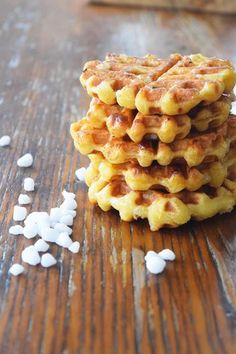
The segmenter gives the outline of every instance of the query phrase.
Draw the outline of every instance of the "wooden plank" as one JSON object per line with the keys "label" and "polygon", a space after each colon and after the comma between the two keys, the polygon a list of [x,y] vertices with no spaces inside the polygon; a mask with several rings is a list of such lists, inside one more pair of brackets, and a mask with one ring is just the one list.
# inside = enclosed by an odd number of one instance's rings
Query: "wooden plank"
{"label": "wooden plank", "polygon": [[199,0],[143,0],[91,0],[92,3],[124,6],[147,7],[166,9],[176,10],[177,9],[181,9],[197,11],[204,12],[227,13],[232,15],[236,13],[236,2],[229,0],[213,0],[211,1]]}
{"label": "wooden plank", "polygon": [[[91,58],[103,58],[107,51],[141,55],[152,53],[164,56],[172,52],[188,53],[201,51],[205,54],[231,58],[236,65],[236,50],[233,44],[236,33],[236,25],[234,16],[196,15],[184,12],[170,13],[160,11],[91,6],[76,0],[49,1],[45,0],[3,0],[0,5],[0,135],[9,134],[12,138],[11,148],[0,149],[0,198],[1,202],[0,231],[0,354],[50,353],[157,354],[230,354],[236,351],[235,334],[235,248],[236,212],[200,223],[194,222],[175,230],[150,231],[146,222],[122,223],[115,211],[105,213],[89,204],[85,185],[74,180],[74,171],[78,166],[87,165],[88,160],[75,151],[69,133],[70,123],[84,114],[88,108],[89,99],[79,83],[78,76],[85,61]],[[20,261],[21,250],[32,242],[22,237],[9,236],[8,229],[11,224],[13,206],[22,190],[22,178],[32,176],[37,181],[37,191],[31,194],[33,199],[32,210],[46,210],[60,202],[60,193],[65,186],[76,191],[79,206],[74,228],[74,238],[82,243],[81,254],[75,255],[51,245],[51,251],[60,260],[57,267],[48,270],[26,266],[27,273],[19,278],[9,277],[8,270],[12,263]],[[177,262],[169,263],[165,272],[159,276],[154,276],[146,272],[143,259],[144,253],[150,249],[158,250],[169,246],[177,255]],[[33,169],[21,170],[16,165],[16,159],[28,150],[36,157]]]}

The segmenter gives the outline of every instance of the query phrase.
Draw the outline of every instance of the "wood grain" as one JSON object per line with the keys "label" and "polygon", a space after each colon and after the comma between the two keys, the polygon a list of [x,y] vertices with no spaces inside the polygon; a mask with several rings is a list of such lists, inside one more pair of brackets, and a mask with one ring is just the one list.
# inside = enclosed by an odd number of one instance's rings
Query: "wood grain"
{"label": "wood grain", "polygon": [[229,0],[213,0],[209,1],[201,0],[91,0],[92,3],[114,5],[135,6],[156,8],[176,10],[177,9],[182,9],[194,11],[207,12],[220,13],[231,14],[231,15],[236,13],[236,2]]}
{"label": "wood grain", "polygon": [[[172,52],[188,53],[201,51],[205,54],[231,58],[236,65],[236,51],[234,43],[236,32],[236,22],[234,16],[195,15],[183,12],[170,13],[160,11],[92,6],[78,0],[21,0],[2,0],[0,7],[0,135],[9,134],[12,138],[11,148],[0,148],[0,350],[1,354],[58,354],[134,354],[230,354],[236,351],[235,332],[236,308],[235,285],[235,255],[236,211],[224,216],[218,216],[202,223],[192,222],[176,230],[150,231],[146,222],[122,223],[115,211],[105,213],[89,204],[85,185],[74,180],[75,169],[88,163],[87,158],[81,156],[75,151],[69,133],[69,126],[72,121],[82,116],[87,110],[89,99],[80,86],[78,79],[83,63],[91,58],[103,58],[107,51],[141,55],[152,53],[164,56]],[[12,263],[20,261],[21,250],[32,242],[26,239],[9,235],[8,230],[12,222],[12,210],[22,189],[22,181],[25,176],[32,176],[37,181],[37,191],[31,194],[33,201],[31,210],[47,210],[61,201],[60,193],[64,187],[76,191],[79,206],[74,229],[73,238],[82,242],[81,254],[74,255],[55,246],[51,247],[52,253],[59,259],[58,266],[48,270],[37,267],[26,267],[26,274],[18,278],[9,277],[8,270]],[[146,271],[144,264],[144,253],[150,249],[159,250],[165,247],[173,249],[177,257],[176,261],[168,264],[166,271],[159,276],[153,276]],[[22,170],[16,166],[16,158],[29,151],[36,157],[33,168]]]}

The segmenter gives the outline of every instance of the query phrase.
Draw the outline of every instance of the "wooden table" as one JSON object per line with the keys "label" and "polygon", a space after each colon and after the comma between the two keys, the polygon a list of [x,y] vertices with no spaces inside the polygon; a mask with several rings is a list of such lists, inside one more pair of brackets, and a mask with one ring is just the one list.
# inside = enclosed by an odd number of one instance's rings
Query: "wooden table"
{"label": "wooden table", "polygon": [[[75,181],[74,174],[75,169],[88,163],[87,158],[81,156],[75,151],[69,132],[70,123],[85,114],[90,101],[78,80],[83,63],[91,58],[103,58],[107,51],[143,55],[149,52],[163,56],[173,52],[189,53],[201,51],[206,54],[230,58],[236,65],[236,18],[231,16],[201,15],[184,12],[174,12],[94,6],[75,0],[2,0],[0,6],[0,135],[9,134],[12,138],[11,148],[0,148],[0,226],[0,354],[73,353],[80,354],[163,354],[230,354],[236,351],[235,332],[235,262],[236,211],[224,216],[215,217],[205,222],[192,222],[176,230],[150,231],[146,222],[122,223],[116,212],[105,213],[88,203],[86,185]],[[64,187],[76,191],[79,206],[74,228],[74,238],[82,243],[81,251],[77,256],[51,245],[52,253],[59,259],[58,266],[47,270],[40,267],[26,267],[26,274],[16,279],[8,274],[9,267],[20,259],[22,249],[33,242],[20,236],[16,237],[9,235],[8,230],[12,222],[12,210],[22,189],[22,179],[30,175],[37,181],[37,191],[31,194],[33,201],[31,210],[48,210],[61,201],[61,192]],[[145,271],[144,254],[149,249],[159,250],[165,247],[173,249],[177,256],[177,261],[168,264],[166,271],[157,277]],[[16,159],[28,151],[36,157],[33,168],[23,170],[16,166]]]}

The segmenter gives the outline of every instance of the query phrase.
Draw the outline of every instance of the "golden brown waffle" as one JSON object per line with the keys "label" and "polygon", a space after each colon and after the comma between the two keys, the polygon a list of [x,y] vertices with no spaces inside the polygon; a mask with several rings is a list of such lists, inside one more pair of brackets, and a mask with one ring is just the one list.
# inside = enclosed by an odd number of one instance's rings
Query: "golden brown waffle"
{"label": "golden brown waffle", "polygon": [[89,129],[98,128],[102,128],[106,127],[112,136],[119,138],[121,138],[128,135],[132,141],[139,143],[143,138],[145,136],[154,136],[164,142],[169,143],[176,139],[182,139],[188,134],[191,128],[191,122],[190,117],[186,115],[168,116],[164,115],[160,116],[156,115],[145,116],[135,110],[132,110],[115,105],[106,105],[98,99],[93,99],[90,105],[90,108],[87,114],[87,126],[92,127]]}
{"label": "golden brown waffle", "polygon": [[143,115],[135,110],[132,110],[115,105],[107,105],[98,99],[95,98],[91,101],[89,110],[87,114],[87,125],[91,125],[91,129],[96,128],[103,128],[106,126],[111,135],[117,138],[120,138],[128,135],[132,141],[139,143],[144,137],[151,136],[155,136],[161,141],[165,143],[170,143],[178,139],[183,139],[190,131],[191,125],[199,131],[203,131],[209,128],[215,128],[223,123],[228,118],[230,111],[232,98],[223,94],[218,101],[206,106],[197,107],[188,114],[172,116],[166,115]]}
{"label": "golden brown waffle", "polygon": [[89,187],[99,175],[104,181],[108,182],[118,177],[122,177],[130,189],[138,191],[146,191],[149,189],[164,189],[171,193],[176,193],[184,189],[191,191],[195,191],[206,184],[215,188],[221,186],[228,173],[228,169],[233,165],[236,165],[236,146],[233,146],[223,161],[217,161],[190,168],[185,165],[177,165],[161,166],[155,163],[150,166],[145,168],[140,166],[135,162],[131,162],[123,164],[114,165],[105,160],[102,154],[98,153],[89,155],[90,164],[86,172],[86,182]]}
{"label": "golden brown waffle", "polygon": [[96,60],[90,61],[85,64],[82,75],[81,75],[80,79],[82,86],[86,88],[89,95],[97,97],[106,104],[113,104],[117,102],[116,92],[122,89],[126,90],[126,105],[122,106],[133,109],[135,108],[134,99],[139,89],[147,83],[154,81],[174,65],[182,58],[180,54],[173,54],[167,59],[160,59],[153,55],[148,55],[141,58],[128,56],[124,55],[108,54],[103,62]]}
{"label": "golden brown waffle", "polygon": [[140,58],[112,54],[107,56],[104,62],[96,60],[86,63],[80,79],[82,84],[87,90],[88,94],[94,97],[98,97],[102,101],[107,104],[113,104],[117,102],[120,106],[132,109],[136,108],[143,114],[151,114],[155,113],[172,115],[185,114],[201,102],[211,103],[219,99],[223,92],[227,93],[231,91],[236,81],[236,76],[232,64],[228,61],[215,58],[208,58],[198,54],[183,57],[178,54],[171,55],[167,60],[159,59],[152,55]]}
{"label": "golden brown waffle", "polygon": [[214,58],[208,58],[197,54],[185,57],[169,70],[155,82],[145,85],[138,93],[135,100],[135,105],[140,112],[144,114],[153,113],[159,113],[172,115],[185,113],[189,111],[201,102],[214,102],[220,97],[223,92],[229,93],[234,87],[236,79],[236,74],[232,65],[229,61],[222,60]]}
{"label": "golden brown waffle", "polygon": [[208,129],[216,128],[225,122],[229,115],[231,110],[232,102],[235,98],[234,95],[224,95],[218,100],[208,105],[199,107],[198,106],[193,109],[188,113],[191,119],[191,123],[194,128],[199,131],[204,131]]}
{"label": "golden brown waffle", "polygon": [[216,189],[208,187],[202,189],[197,192],[184,191],[174,194],[166,193],[154,190],[142,191],[132,191],[127,185],[122,178],[117,178],[109,182],[104,181],[101,177],[94,180],[89,188],[89,198],[92,203],[97,203],[105,212],[112,208],[118,210],[122,220],[127,221],[140,218],[144,219],[147,218],[149,222],[151,230],[155,231],[163,227],[175,227],[187,223],[191,218],[202,220],[213,216],[218,213],[230,212],[233,208],[236,202],[236,174],[235,170],[224,182],[222,186]]}
{"label": "golden brown waffle", "polygon": [[127,139],[112,138],[106,128],[102,129],[91,129],[87,124],[87,118],[71,125],[71,134],[74,140],[75,147],[83,154],[88,154],[96,151],[101,152],[110,163],[117,164],[128,162],[132,160],[137,161],[141,166],[146,167],[151,165],[153,161],[157,161],[161,165],[165,166],[170,164],[172,161],[180,163],[186,162],[189,167],[196,166],[204,162],[209,162],[223,159],[229,150],[230,144],[236,140],[236,119],[231,115],[229,119],[221,126],[215,130],[210,132],[191,136],[182,140],[177,140],[170,144],[150,140],[146,140],[139,144],[137,144]]}

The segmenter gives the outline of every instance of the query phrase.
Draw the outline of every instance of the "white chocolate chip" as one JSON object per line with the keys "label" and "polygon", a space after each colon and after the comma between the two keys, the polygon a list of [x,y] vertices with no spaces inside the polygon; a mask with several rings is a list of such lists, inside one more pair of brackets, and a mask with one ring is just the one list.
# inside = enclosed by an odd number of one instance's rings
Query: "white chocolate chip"
{"label": "white chocolate chip", "polygon": [[33,162],[33,156],[29,153],[28,153],[24,155],[17,160],[17,165],[20,167],[26,167],[24,168],[32,166]]}
{"label": "white chocolate chip", "polygon": [[35,185],[34,180],[32,178],[28,177],[24,179],[24,187],[25,191],[34,191]]}
{"label": "white chocolate chip", "polygon": [[163,249],[162,251],[157,254],[163,259],[168,261],[172,261],[175,260],[176,257],[173,251],[169,249]]}
{"label": "white chocolate chip", "polygon": [[41,264],[42,266],[47,268],[52,266],[56,264],[57,262],[55,258],[49,253],[45,253],[47,254],[43,254],[41,258]]}
{"label": "white chocolate chip", "polygon": [[24,269],[25,268],[21,265],[17,263],[14,264],[10,267],[9,272],[10,273],[15,276],[17,276],[23,273]]}
{"label": "white chocolate chip", "polygon": [[25,194],[20,194],[18,198],[18,203],[21,205],[26,205],[31,203],[31,200],[29,196]]}
{"label": "white chocolate chip", "polygon": [[34,266],[40,263],[40,257],[38,252],[33,245],[26,247],[22,252],[21,256],[23,261],[26,263],[31,264],[29,265],[34,265]]}
{"label": "white chocolate chip", "polygon": [[16,221],[23,221],[25,218],[27,214],[27,211],[25,207],[21,207],[21,206],[16,205],[14,206],[13,215],[13,220]]}
{"label": "white chocolate chip", "polygon": [[74,242],[70,245],[69,250],[73,253],[78,253],[80,248],[80,243],[77,241]]}
{"label": "white chocolate chip", "polygon": [[7,136],[2,136],[0,139],[0,147],[5,147],[10,145],[11,140],[10,136],[5,135]]}

